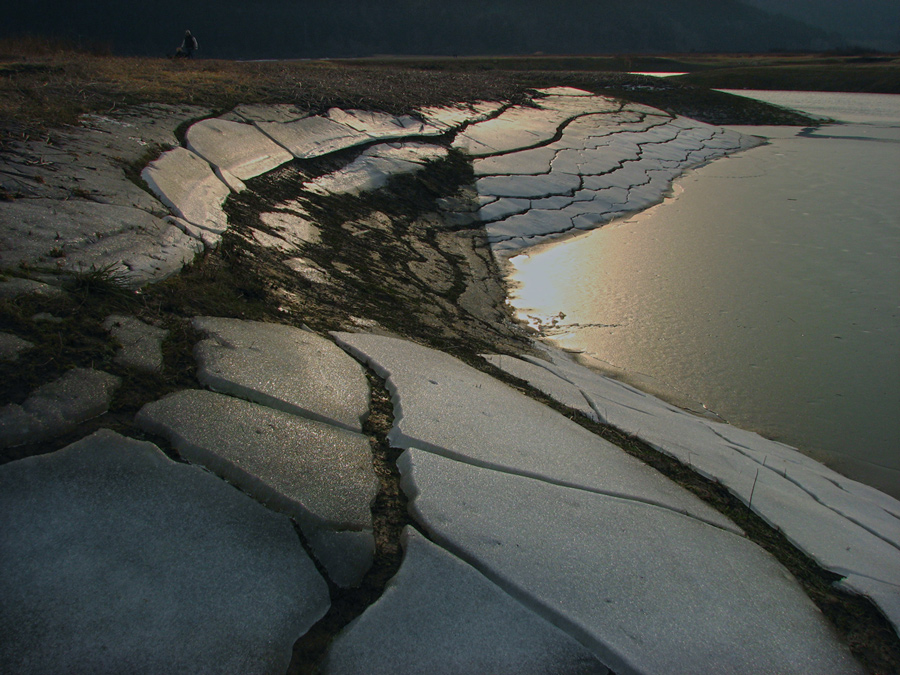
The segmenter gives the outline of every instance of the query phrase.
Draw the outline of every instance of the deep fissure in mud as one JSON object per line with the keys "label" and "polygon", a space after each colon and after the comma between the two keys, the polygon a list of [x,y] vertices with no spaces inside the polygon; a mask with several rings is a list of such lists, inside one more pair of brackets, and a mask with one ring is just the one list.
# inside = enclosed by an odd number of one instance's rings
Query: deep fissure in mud
{"label": "deep fissure in mud", "polygon": [[363,433],[368,436],[372,450],[373,466],[380,486],[372,507],[375,542],[375,553],[373,565],[357,588],[341,588],[328,580],[331,603],[330,611],[295,644],[293,657],[288,671],[289,675],[311,675],[315,673],[333,639],[341,630],[381,596],[387,583],[399,570],[403,555],[400,538],[403,527],[415,525],[407,511],[407,499],[400,487],[400,477],[396,462],[402,451],[390,446],[387,436],[393,424],[393,404],[382,380],[369,369],[367,373],[371,394],[370,414],[364,425]]}
{"label": "deep fissure in mud", "polygon": [[691,492],[739,526],[749,539],[771,554],[793,575],[805,592],[828,619],[856,659],[871,673],[896,673],[900,658],[900,640],[889,622],[873,603],[865,597],[849,593],[833,586],[843,577],[822,568],[811,558],[791,544],[783,533],[769,525],[718,482],[705,478],[677,460],[653,448],[635,436],[628,435],[611,426],[593,421],[579,413],[564,406],[520,380],[482,360],[476,367],[563,414],[583,427],[620,448]]}

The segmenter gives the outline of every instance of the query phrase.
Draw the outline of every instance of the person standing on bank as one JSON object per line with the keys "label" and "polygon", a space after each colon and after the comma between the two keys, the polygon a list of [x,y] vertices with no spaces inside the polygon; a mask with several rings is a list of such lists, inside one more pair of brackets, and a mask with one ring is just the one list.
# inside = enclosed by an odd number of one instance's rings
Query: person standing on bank
{"label": "person standing on bank", "polygon": [[176,57],[189,58],[193,58],[193,52],[199,49],[199,45],[197,39],[192,35],[190,30],[187,30],[182,44],[176,52]]}

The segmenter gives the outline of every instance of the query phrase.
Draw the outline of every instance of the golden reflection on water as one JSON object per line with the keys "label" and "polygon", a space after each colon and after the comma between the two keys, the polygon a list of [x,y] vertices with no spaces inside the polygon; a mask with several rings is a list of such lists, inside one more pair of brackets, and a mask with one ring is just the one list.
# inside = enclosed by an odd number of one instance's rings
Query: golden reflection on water
{"label": "golden reflection on water", "polygon": [[797,137],[797,129],[772,132],[772,143],[687,173],[677,184],[679,196],[642,213],[568,240],[532,249],[511,259],[512,306],[563,348],[591,353],[605,369],[672,401],[680,395],[704,403],[731,422],[804,449],[843,472],[900,495],[900,462],[895,451],[900,427],[894,404],[900,399],[900,313],[896,291],[900,284],[900,193],[884,189],[886,176],[896,175],[897,144],[893,129],[877,131],[887,143]]}

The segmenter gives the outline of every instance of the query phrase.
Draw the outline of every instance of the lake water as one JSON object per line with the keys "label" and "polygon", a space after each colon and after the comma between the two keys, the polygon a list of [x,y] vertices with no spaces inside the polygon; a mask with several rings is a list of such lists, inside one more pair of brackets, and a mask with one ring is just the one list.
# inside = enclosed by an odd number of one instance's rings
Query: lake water
{"label": "lake water", "polygon": [[753,96],[850,123],[809,128],[743,127],[738,130],[767,138],[769,143],[689,172],[675,183],[672,196],[657,207],[576,238],[527,251],[512,260],[517,288],[511,301],[521,314],[559,323],[547,335],[561,346],[582,353],[589,365],[686,407],[711,411],[729,422],[794,446],[848,475],[900,498],[900,96],[771,92],[751,92]]}

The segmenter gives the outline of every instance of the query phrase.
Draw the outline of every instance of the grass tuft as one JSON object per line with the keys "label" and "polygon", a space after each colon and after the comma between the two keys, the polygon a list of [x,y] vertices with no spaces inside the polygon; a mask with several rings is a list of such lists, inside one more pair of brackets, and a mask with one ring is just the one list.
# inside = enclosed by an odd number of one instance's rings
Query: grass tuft
{"label": "grass tuft", "polygon": [[89,297],[95,298],[120,298],[133,296],[135,292],[131,286],[127,273],[116,263],[112,263],[99,267],[93,265],[88,269],[72,273],[70,277],[64,286],[74,297],[85,300]]}

